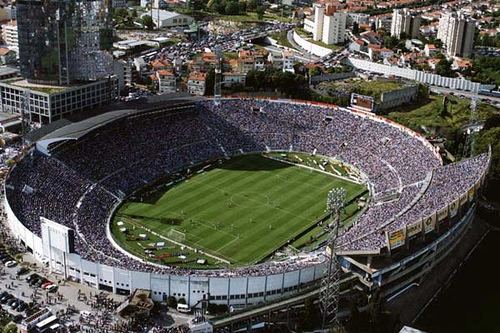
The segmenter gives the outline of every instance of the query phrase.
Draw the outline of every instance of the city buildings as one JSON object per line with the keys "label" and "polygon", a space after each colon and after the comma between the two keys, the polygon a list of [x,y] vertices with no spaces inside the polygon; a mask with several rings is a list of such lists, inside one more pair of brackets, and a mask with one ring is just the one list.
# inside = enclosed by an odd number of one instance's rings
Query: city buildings
{"label": "city buildings", "polygon": [[313,41],[320,41],[326,44],[342,44],[345,40],[345,31],[347,20],[347,13],[337,11],[335,6],[331,4],[324,5],[318,3],[314,5],[314,17],[306,17],[304,20],[304,30],[313,34]]}
{"label": "city buildings", "polygon": [[180,26],[188,26],[194,22],[194,18],[186,15],[175,12],[165,10],[156,8],[154,8],[149,12],[143,15],[151,15],[154,23],[156,27],[163,28],[175,27]]}
{"label": "city buildings", "polygon": [[173,93],[177,91],[177,81],[175,75],[172,71],[166,70],[159,70],[157,71],[156,72],[156,79],[158,83],[158,91],[160,94],[169,93]]}
{"label": "city buildings", "polygon": [[29,82],[34,83],[54,85],[67,85],[78,82],[87,81],[93,81],[109,77],[113,72],[113,59],[109,50],[112,45],[111,6],[110,2],[102,0],[86,0],[54,1],[20,0],[17,4],[17,16],[24,18],[18,21],[19,53],[21,73]]}
{"label": "city buildings", "polygon": [[391,35],[399,38],[403,35],[409,38],[417,38],[419,34],[420,22],[420,16],[416,14],[412,13],[406,8],[402,9],[394,9],[393,12],[391,26]]}
{"label": "city buildings", "polygon": [[8,48],[18,52],[19,45],[17,24],[16,20],[11,20],[1,25],[2,34],[2,38],[4,42],[4,43]]}
{"label": "city buildings", "polygon": [[476,22],[472,18],[468,17],[461,13],[453,12],[444,12],[440,19],[438,29],[437,38],[441,40],[448,56],[470,57],[472,53],[476,26]]}
{"label": "city buildings", "polygon": [[187,86],[189,94],[202,96],[205,94],[206,80],[206,73],[197,72],[193,72],[189,74]]}
{"label": "city buildings", "polygon": [[62,118],[64,116],[79,111],[92,109],[106,104],[110,101],[116,99],[118,95],[118,80],[114,75],[106,79],[73,86],[58,86],[30,83],[26,79],[18,78],[14,78],[0,82],[0,111],[11,113],[25,113],[30,121],[42,123],[49,123]]}

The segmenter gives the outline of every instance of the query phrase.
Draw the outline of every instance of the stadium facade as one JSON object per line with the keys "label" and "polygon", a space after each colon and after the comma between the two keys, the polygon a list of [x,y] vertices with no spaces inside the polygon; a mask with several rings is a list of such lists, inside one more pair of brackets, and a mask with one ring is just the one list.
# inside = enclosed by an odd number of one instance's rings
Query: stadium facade
{"label": "stadium facade", "polygon": [[[316,286],[324,271],[325,247],[281,261],[269,261],[248,267],[216,270],[189,270],[149,263],[126,252],[117,245],[110,234],[109,223],[114,211],[127,196],[160,176],[188,167],[191,163],[245,153],[263,151],[299,151],[331,156],[357,167],[367,176],[372,200],[353,226],[342,231],[336,250],[344,273],[343,293],[360,292],[368,296],[378,289],[386,299],[418,280],[423,280],[435,265],[450,255],[467,232],[474,216],[476,199],[489,167],[490,154],[484,154],[444,167],[438,153],[424,138],[408,129],[371,114],[322,105],[288,101],[224,99],[218,107],[208,101],[188,102],[148,111],[118,111],[61,129],[43,138],[16,163],[6,180],[4,201],[10,229],[35,257],[66,277],[99,289],[127,295],[137,288],[151,290],[154,301],[171,296],[185,299],[193,307],[203,300],[235,306],[246,306],[296,294],[302,290]],[[107,149],[124,149],[123,142],[116,142],[117,146],[97,147],[101,139],[105,141],[119,133],[130,133],[129,128],[137,129],[130,142],[139,142],[151,136],[142,136],[140,132],[157,133],[159,142],[169,139],[165,146],[145,152],[126,146],[131,152],[117,151],[117,156],[126,155],[122,162]],[[134,166],[134,161],[142,161],[146,155],[150,160],[145,168]],[[170,135],[180,128],[184,129],[178,138]],[[98,148],[100,154],[93,156]]]}

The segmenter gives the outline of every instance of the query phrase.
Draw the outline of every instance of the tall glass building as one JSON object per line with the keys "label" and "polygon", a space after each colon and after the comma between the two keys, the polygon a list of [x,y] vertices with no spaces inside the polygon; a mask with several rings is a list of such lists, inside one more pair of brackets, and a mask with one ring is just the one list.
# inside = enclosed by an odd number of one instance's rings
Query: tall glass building
{"label": "tall glass building", "polygon": [[17,14],[23,20],[18,20],[19,50],[21,73],[29,82],[42,84],[63,85],[97,80],[106,78],[113,74],[113,60],[110,51],[113,37],[111,21],[111,0],[17,0]]}

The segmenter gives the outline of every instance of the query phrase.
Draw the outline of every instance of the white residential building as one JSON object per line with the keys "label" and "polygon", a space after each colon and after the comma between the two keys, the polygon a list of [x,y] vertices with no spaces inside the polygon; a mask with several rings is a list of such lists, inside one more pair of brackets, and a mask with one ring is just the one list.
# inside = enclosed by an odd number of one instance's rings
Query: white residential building
{"label": "white residential building", "polygon": [[329,45],[334,44],[342,44],[345,40],[345,31],[347,19],[347,13],[343,12],[335,12],[330,15],[324,15],[323,29],[322,42]]}
{"label": "white residential building", "polygon": [[343,12],[337,12],[334,6],[330,4],[325,6],[321,4],[314,4],[314,17],[309,17],[304,19],[304,30],[313,34],[313,41],[321,41],[326,44],[337,44],[345,42],[345,30],[347,22],[347,13]]}
{"label": "white residential building", "polygon": [[188,87],[188,92],[193,95],[203,96],[205,94],[206,84],[206,73],[198,72],[191,72],[188,78],[187,89]]}
{"label": "white residential building", "polygon": [[400,38],[403,33],[409,38],[417,38],[419,34],[420,24],[420,16],[412,13],[406,8],[403,9],[394,9],[393,12],[391,24],[391,36],[396,36],[394,37]]}
{"label": "white residential building", "polygon": [[19,46],[18,41],[18,33],[17,24],[16,20],[12,20],[8,22],[1,25],[2,33],[2,38],[6,46],[12,49],[18,49]]}
{"label": "white residential building", "polygon": [[152,15],[152,19],[156,27],[163,28],[167,27],[186,26],[190,25],[194,22],[194,18],[186,15],[175,12],[154,8],[153,10],[146,13],[141,16]]}
{"label": "white residential building", "polygon": [[160,94],[167,93],[172,93],[176,92],[177,88],[176,79],[175,75],[170,71],[166,70],[160,70],[156,72],[156,76],[158,81],[158,91]]}
{"label": "white residential building", "polygon": [[442,41],[447,54],[451,56],[469,57],[472,53],[473,47],[476,22],[469,17],[467,17],[460,13],[452,12],[445,12],[440,19],[438,29],[437,38]]}
{"label": "white residential building", "polygon": [[295,72],[294,67],[295,57],[293,52],[287,50],[283,50],[285,51],[282,51],[282,68],[283,72],[290,72],[294,73]]}

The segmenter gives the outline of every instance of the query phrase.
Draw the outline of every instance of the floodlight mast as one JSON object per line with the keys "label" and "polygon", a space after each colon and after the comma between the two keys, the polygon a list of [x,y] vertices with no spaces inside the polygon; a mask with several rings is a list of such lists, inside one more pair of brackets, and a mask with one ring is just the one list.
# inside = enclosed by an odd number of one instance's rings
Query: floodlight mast
{"label": "floodlight mast", "polygon": [[345,188],[339,188],[334,188],[328,192],[326,203],[327,211],[331,216],[330,232],[326,248],[328,259],[326,264],[325,273],[321,282],[320,305],[322,313],[322,328],[331,327],[335,329],[340,327],[340,323],[337,316],[340,293],[340,288],[339,284],[340,280],[341,270],[334,251],[340,222],[340,215],[341,211],[344,207],[346,196]]}

